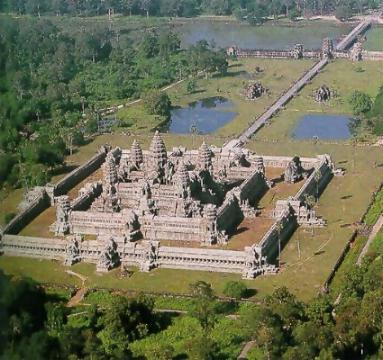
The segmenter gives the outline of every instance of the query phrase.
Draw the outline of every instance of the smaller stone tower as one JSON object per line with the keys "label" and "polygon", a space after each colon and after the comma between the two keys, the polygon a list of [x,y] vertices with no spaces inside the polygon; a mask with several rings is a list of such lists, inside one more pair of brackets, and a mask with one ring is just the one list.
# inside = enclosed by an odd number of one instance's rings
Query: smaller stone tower
{"label": "smaller stone tower", "polygon": [[69,216],[71,209],[70,201],[68,195],[64,195],[57,198],[56,218],[55,229],[55,234],[56,236],[60,235],[64,235],[68,233],[70,229],[69,220]]}
{"label": "smaller stone tower", "polygon": [[131,147],[130,152],[130,160],[131,162],[137,169],[140,168],[140,167],[143,162],[143,153],[140,144],[135,140],[134,140]]}
{"label": "smaller stone tower", "polygon": [[204,141],[199,149],[198,158],[198,164],[200,169],[203,170],[210,170],[212,166],[212,154],[210,149],[206,143]]}
{"label": "smaller stone tower", "polygon": [[165,145],[163,140],[159,132],[157,131],[156,131],[150,146],[150,148],[152,159],[152,164],[153,168],[163,168],[167,161],[167,153]]}

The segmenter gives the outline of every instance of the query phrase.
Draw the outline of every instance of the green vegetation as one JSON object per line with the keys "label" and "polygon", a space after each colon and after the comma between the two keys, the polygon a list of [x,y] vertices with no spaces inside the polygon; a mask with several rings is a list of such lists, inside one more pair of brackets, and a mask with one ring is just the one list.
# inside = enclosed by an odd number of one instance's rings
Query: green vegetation
{"label": "green vegetation", "polygon": [[226,283],[225,287],[223,291],[226,296],[237,299],[240,299],[245,297],[248,291],[246,286],[244,283],[236,281],[231,281],[227,283]]}
{"label": "green vegetation", "polygon": [[[353,115],[353,110],[351,105],[348,100],[356,89],[361,92],[367,95],[377,103],[380,102],[379,90],[382,85],[381,76],[377,76],[382,73],[381,62],[377,61],[366,61],[361,64],[357,65],[345,60],[336,60],[328,65],[289,103],[284,111],[276,115],[273,119],[270,126],[264,128],[257,134],[257,138],[266,140],[275,139],[291,139],[292,132],[300,117],[308,113],[335,114],[346,114]],[[367,113],[356,133],[358,140],[364,140],[371,141],[374,122],[369,121],[369,113]],[[315,102],[313,96],[314,91],[324,84],[329,87],[336,94],[329,102],[320,103]],[[362,68],[363,72],[358,71]]]}
{"label": "green vegetation", "polygon": [[372,109],[372,101],[369,95],[360,91],[356,90],[351,94],[351,95],[348,101],[349,101],[351,107],[354,115],[360,115],[365,114]]}
{"label": "green vegetation", "polygon": [[377,193],[377,194],[372,205],[367,213],[365,217],[365,220],[366,224],[371,225],[375,224],[379,217],[383,212],[383,190],[382,190]]}
{"label": "green vegetation", "polygon": [[143,95],[143,103],[145,108],[147,112],[151,115],[170,116],[171,102],[167,94],[163,92],[157,91],[149,91]]}
{"label": "green vegetation", "polygon": [[[217,96],[226,98],[233,102],[233,109],[237,114],[234,120],[218,130],[212,137],[221,137],[226,140],[241,133],[244,129],[248,127],[249,123],[266,110],[266,108],[302,74],[312,65],[312,60],[305,60],[298,62],[293,62],[286,60],[246,59],[239,61],[230,62],[224,74],[208,76],[202,74],[189,80],[195,83],[196,91],[190,91],[188,80],[166,90],[174,107],[184,107],[195,101]],[[167,118],[163,116],[150,115],[142,103],[137,103],[119,110],[117,114],[123,126],[136,134],[145,133],[166,124]],[[250,80],[245,79],[248,75],[268,86],[268,94],[255,101],[247,101],[243,96],[244,89]],[[258,66],[262,70],[259,72],[255,71]],[[173,140],[177,138],[176,134],[171,136]]]}
{"label": "green vegetation", "polygon": [[383,51],[383,45],[382,41],[383,33],[383,26],[374,26],[373,28],[368,31],[366,35],[367,37],[367,41],[364,46],[366,50],[375,51]]}
{"label": "green vegetation", "polygon": [[222,0],[146,0],[112,0],[105,2],[100,2],[96,0],[90,0],[85,2],[73,3],[62,0],[21,0],[15,1],[5,0],[0,3],[0,10],[13,12],[19,15],[28,14],[40,17],[43,14],[82,16],[96,16],[110,12],[110,14],[119,13],[126,15],[160,16],[185,17],[190,17],[202,14],[226,15],[235,14],[237,18],[246,19],[252,24],[262,23],[266,17],[271,16],[275,19],[281,14],[293,20],[299,15],[321,14],[335,11],[338,18],[345,21],[354,13],[360,13],[368,9],[375,9],[381,4],[381,0],[357,0],[349,1],[345,0],[334,2],[330,0],[318,1],[311,1],[304,5],[298,1],[288,1],[278,0],[270,2],[264,2],[260,0],[234,0],[230,1]]}
{"label": "green vegetation", "polygon": [[[3,35],[0,44],[3,50],[0,55],[0,76],[2,83],[0,90],[0,185],[8,184],[15,187],[41,185],[45,184],[54,172],[64,171],[64,156],[73,150],[73,146],[84,144],[84,135],[92,135],[97,129],[97,122],[100,118],[100,108],[109,103],[121,99],[138,97],[149,90],[157,89],[182,77],[202,71],[207,75],[217,72],[225,73],[227,65],[225,52],[212,50],[206,42],[201,42],[187,50],[181,51],[179,38],[175,33],[165,30],[160,33],[153,31],[147,32],[136,46],[132,48],[129,36],[120,36],[114,30],[95,24],[90,32],[80,32],[69,35],[60,29],[47,19],[23,18],[19,19],[3,16],[0,25],[0,30]],[[170,104],[165,101],[165,108],[156,109],[156,113],[168,112]]]}

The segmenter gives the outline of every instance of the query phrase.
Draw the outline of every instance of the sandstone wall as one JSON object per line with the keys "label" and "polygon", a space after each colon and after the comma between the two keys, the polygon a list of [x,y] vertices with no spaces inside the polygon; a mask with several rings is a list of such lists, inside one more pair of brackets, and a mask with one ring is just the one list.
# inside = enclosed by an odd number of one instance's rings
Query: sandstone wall
{"label": "sandstone wall", "polygon": [[221,272],[242,273],[245,266],[245,255],[244,251],[215,250],[211,249],[200,249],[160,246],[158,254],[158,267],[167,268],[172,268],[192,270],[210,271]]}
{"label": "sandstone wall", "polygon": [[305,202],[307,195],[312,195],[316,197],[317,193],[317,182],[318,184],[318,190],[319,196],[331,179],[333,175],[331,167],[326,158],[323,158],[320,163],[315,169],[295,196],[294,198],[303,202]]}
{"label": "sandstone wall", "polygon": [[102,187],[100,183],[100,185],[96,187],[93,189],[91,189],[82,195],[79,196],[71,202],[71,205],[72,211],[84,211],[88,209],[91,205],[95,198],[102,194]]}
{"label": "sandstone wall", "polygon": [[54,259],[63,261],[65,257],[66,244],[65,240],[59,239],[32,237],[4,234],[0,243],[0,249],[3,254],[11,256],[18,256],[39,258]]}
{"label": "sandstone wall", "polygon": [[207,235],[208,227],[207,219],[203,218],[185,218],[179,217],[157,216],[148,216],[141,218],[141,231],[144,239],[153,240],[171,240],[180,241],[203,242]]}
{"label": "sandstone wall", "polygon": [[362,59],[365,60],[379,61],[383,61],[383,51],[363,51],[362,54]]}
{"label": "sandstone wall", "polygon": [[296,219],[289,211],[285,211],[281,216],[271,227],[256,247],[260,250],[257,251],[263,255],[261,256],[266,256],[268,263],[272,263],[278,255],[279,247],[279,237],[281,242],[281,248],[283,248],[283,245],[288,241],[292,234],[298,226]]}
{"label": "sandstone wall", "polygon": [[237,198],[229,201],[225,201],[223,205],[218,209],[217,216],[217,225],[219,230],[223,230],[229,233],[235,230],[244,218],[242,212],[238,203]]}
{"label": "sandstone wall", "polygon": [[68,174],[54,185],[54,196],[57,196],[65,194],[72,188],[98,169],[105,160],[106,152],[102,151],[96,154],[92,157],[85,163],[78,167]]}
{"label": "sandstone wall", "polygon": [[[285,169],[291,161],[294,158],[290,156],[262,156],[265,168],[266,167],[272,167],[281,168]],[[308,170],[312,169],[315,165],[319,163],[321,161],[317,158],[314,158],[300,157],[301,164],[304,169]]]}
{"label": "sandstone wall", "polygon": [[240,185],[239,190],[240,201],[248,201],[252,206],[261,197],[267,188],[267,185],[263,174],[255,170],[251,176],[250,176]]}
{"label": "sandstone wall", "polygon": [[19,232],[27,225],[36,217],[46,209],[50,206],[48,195],[47,195],[45,191],[42,195],[37,198],[31,203],[24,210],[19,213],[4,227],[3,232],[5,234],[16,234]]}

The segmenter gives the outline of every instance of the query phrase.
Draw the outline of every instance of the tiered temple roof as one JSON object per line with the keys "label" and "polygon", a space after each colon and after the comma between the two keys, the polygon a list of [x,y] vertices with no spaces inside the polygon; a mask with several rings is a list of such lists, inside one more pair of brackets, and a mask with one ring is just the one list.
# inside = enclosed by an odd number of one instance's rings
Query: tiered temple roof
{"label": "tiered temple roof", "polygon": [[212,165],[212,154],[210,149],[208,145],[207,145],[204,141],[199,149],[199,151],[198,158],[200,167],[204,170],[208,170]]}
{"label": "tiered temple roof", "polygon": [[159,165],[160,167],[164,166],[167,160],[167,153],[165,145],[163,140],[159,132],[157,131],[156,131],[150,146],[150,150],[152,153],[153,165]]}
{"label": "tiered temple roof", "polygon": [[139,166],[143,161],[143,153],[140,144],[135,140],[134,140],[131,147],[130,160],[134,165]]}

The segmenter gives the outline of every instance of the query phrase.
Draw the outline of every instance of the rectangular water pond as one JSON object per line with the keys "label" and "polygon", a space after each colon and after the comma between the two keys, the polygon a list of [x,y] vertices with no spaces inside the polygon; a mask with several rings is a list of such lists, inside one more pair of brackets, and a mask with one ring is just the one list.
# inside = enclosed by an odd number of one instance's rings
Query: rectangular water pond
{"label": "rectangular water pond", "polygon": [[353,119],[346,115],[318,114],[307,114],[301,118],[292,133],[292,137],[296,139],[312,139],[335,140],[344,140],[352,137],[352,129]]}
{"label": "rectangular water pond", "polygon": [[233,120],[237,113],[229,110],[235,105],[230,101],[222,97],[211,97],[191,103],[186,107],[173,109],[171,112],[171,117],[168,127],[168,131],[172,133],[183,134],[189,134],[193,133],[206,134],[214,132],[228,123]]}

